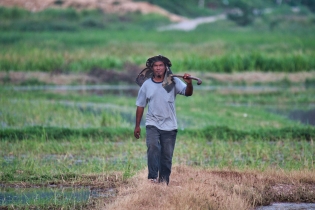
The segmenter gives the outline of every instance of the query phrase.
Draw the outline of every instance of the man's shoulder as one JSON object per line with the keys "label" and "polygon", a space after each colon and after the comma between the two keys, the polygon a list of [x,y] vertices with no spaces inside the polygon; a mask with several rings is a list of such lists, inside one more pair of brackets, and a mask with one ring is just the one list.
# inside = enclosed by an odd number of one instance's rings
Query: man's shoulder
{"label": "man's shoulder", "polygon": [[151,79],[148,79],[144,81],[139,90],[141,92],[145,92],[150,89],[151,85]]}
{"label": "man's shoulder", "polygon": [[177,77],[173,77],[174,81],[177,82],[184,83],[185,84],[182,80]]}
{"label": "man's shoulder", "polygon": [[152,84],[152,79],[150,78],[146,80],[145,80],[143,84],[142,83],[142,87],[143,85],[144,87]]}

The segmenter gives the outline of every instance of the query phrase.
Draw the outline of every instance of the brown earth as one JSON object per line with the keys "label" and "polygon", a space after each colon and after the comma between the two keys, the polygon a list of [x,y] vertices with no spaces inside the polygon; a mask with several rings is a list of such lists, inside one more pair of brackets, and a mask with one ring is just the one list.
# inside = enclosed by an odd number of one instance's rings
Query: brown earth
{"label": "brown earth", "polygon": [[[65,85],[78,84],[82,85],[89,84],[105,84],[109,82],[124,82],[130,84],[134,84],[134,81],[141,68],[135,65],[127,64],[124,72],[100,69],[93,69],[87,73],[74,73],[52,72],[48,73],[42,72],[17,72],[13,71],[5,72],[0,72],[0,84],[4,84],[6,82],[12,84],[19,84],[34,79],[46,84]],[[225,74],[227,73],[199,73],[191,72],[191,74],[202,79],[204,84],[210,81],[216,81],[224,83],[242,83],[246,84],[261,83],[274,83],[286,80],[293,83],[304,83],[308,79],[315,79],[315,72],[284,73],[278,73],[248,72]]]}
{"label": "brown earth", "polygon": [[306,72],[290,73],[286,73],[278,72],[280,73],[270,72],[243,72],[227,74],[221,73],[207,73],[203,75],[203,77],[210,80],[213,79],[223,82],[242,82],[250,84],[251,83],[264,83],[277,82],[281,81],[286,80],[293,83],[303,83],[308,79],[315,79],[315,73],[314,71],[312,72]]}
{"label": "brown earth", "polygon": [[151,4],[147,2],[135,2],[131,0],[0,0],[0,6],[11,7],[19,7],[24,8],[33,12],[41,11],[50,8],[70,8],[68,7],[74,8],[78,10],[87,9],[99,9],[106,13],[120,13],[135,12],[137,11],[143,13],[141,14],[156,13],[168,17],[171,21],[176,22],[182,21],[187,19],[186,18],[173,14],[158,6]]}

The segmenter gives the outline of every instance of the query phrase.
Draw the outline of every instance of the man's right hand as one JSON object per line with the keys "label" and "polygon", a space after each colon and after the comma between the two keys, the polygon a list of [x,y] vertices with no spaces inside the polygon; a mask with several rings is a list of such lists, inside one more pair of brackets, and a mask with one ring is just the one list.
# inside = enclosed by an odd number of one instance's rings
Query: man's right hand
{"label": "man's right hand", "polygon": [[139,139],[140,138],[141,130],[140,126],[136,127],[135,126],[134,133],[135,138]]}
{"label": "man's right hand", "polygon": [[135,125],[134,134],[135,138],[139,139],[140,138],[141,130],[140,125],[141,119],[143,115],[144,109],[144,107],[141,107],[137,106],[136,113],[136,121]]}

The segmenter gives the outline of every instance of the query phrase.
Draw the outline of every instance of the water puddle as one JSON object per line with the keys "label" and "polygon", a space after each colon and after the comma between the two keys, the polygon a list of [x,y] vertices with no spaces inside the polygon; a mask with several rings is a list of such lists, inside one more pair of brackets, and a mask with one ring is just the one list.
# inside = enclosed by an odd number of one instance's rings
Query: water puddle
{"label": "water puddle", "polygon": [[138,90],[139,88],[139,86],[133,85],[57,85],[44,85],[42,86],[12,86],[11,89],[19,91],[26,91],[41,90],[45,90],[64,91],[76,91],[81,90],[79,91],[90,90]]}
{"label": "water puddle", "polygon": [[299,106],[292,104],[294,105],[288,104],[281,105],[273,104],[261,104],[249,103],[251,104],[245,103],[227,103],[224,105],[234,107],[259,107],[271,113],[284,116],[290,120],[302,122],[300,123],[313,126],[315,126],[315,103],[308,103],[304,104],[300,103]]}
{"label": "water puddle", "polygon": [[102,197],[103,198],[115,197],[117,192],[113,189],[96,189],[89,187],[64,187],[50,186],[52,187],[38,188],[8,188],[0,187],[0,206],[17,205],[21,205],[25,204],[29,205],[50,204],[62,204],[70,202],[73,203],[75,202],[80,203],[85,203],[89,201],[89,199]]}
{"label": "water puddle", "polygon": [[268,206],[264,206],[256,208],[256,210],[315,210],[315,203],[273,203],[272,205]]}
{"label": "water puddle", "polygon": [[301,123],[315,126],[315,109],[311,109],[313,110],[294,110],[289,113],[289,117],[290,119],[300,121]]}
{"label": "water puddle", "polygon": [[311,108],[313,109],[303,110],[297,109],[285,110],[273,109],[269,109],[270,112],[284,116],[291,120],[298,121],[302,123],[303,124],[315,126],[315,108]]}
{"label": "water puddle", "polygon": [[[44,85],[42,86],[13,86],[8,88],[8,89],[12,89],[18,91],[32,91],[36,90],[49,91],[47,90],[54,91],[86,91],[107,90],[126,91],[135,90],[139,90],[139,86],[135,85],[57,85]],[[236,91],[253,92],[258,91],[263,92],[278,91],[284,89],[284,87],[277,87],[264,85],[256,86],[248,86],[226,85],[228,86],[220,85],[203,85],[199,86],[195,85],[195,89],[197,90],[212,91],[210,90],[231,91]]]}

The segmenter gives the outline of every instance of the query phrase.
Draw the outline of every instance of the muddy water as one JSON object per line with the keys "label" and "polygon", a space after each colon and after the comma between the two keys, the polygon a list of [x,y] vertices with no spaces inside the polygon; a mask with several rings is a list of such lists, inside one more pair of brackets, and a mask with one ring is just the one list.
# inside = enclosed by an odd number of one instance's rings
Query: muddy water
{"label": "muddy water", "polygon": [[46,90],[65,91],[75,91],[82,90],[80,91],[89,90],[134,90],[132,89],[138,90],[139,88],[139,86],[133,85],[57,85],[45,85],[41,86],[13,86],[12,89],[22,91],[42,90]]}
{"label": "muddy water", "polygon": [[315,127],[315,109],[310,109],[312,110],[294,110],[289,113],[289,118],[293,120],[297,120],[304,124],[314,125]]}
{"label": "muddy water", "polygon": [[[43,90],[43,91],[47,90],[54,91],[80,91],[103,90],[118,90],[116,91],[125,90],[139,90],[139,86],[135,85],[57,85],[45,85],[41,86],[13,86],[9,88],[18,91],[24,91]],[[231,91],[235,90],[240,91],[244,91],[244,92],[248,91],[252,92],[259,91],[278,91],[285,88],[280,87],[268,86],[236,86],[232,85],[224,86],[216,85],[208,86],[202,85],[204,86],[197,86],[197,84],[194,88],[198,90],[212,90]]]}
{"label": "muddy water", "polygon": [[86,203],[89,199],[103,197],[103,198],[114,197],[116,196],[116,191],[113,189],[92,189],[89,187],[65,187],[49,186],[51,187],[39,188],[8,188],[0,187],[0,206],[16,205],[31,204],[50,204],[58,202],[59,203],[72,202],[81,202]]}
{"label": "muddy water", "polygon": [[315,203],[275,203],[269,206],[265,206],[256,208],[256,210],[315,210]]}
{"label": "muddy water", "polygon": [[315,126],[315,110],[314,105],[312,106],[308,106],[308,109],[303,110],[301,109],[297,109],[297,108],[285,111],[283,110],[270,108],[266,109],[270,111],[270,112],[284,116],[291,120],[298,121],[302,123],[303,124]]}

